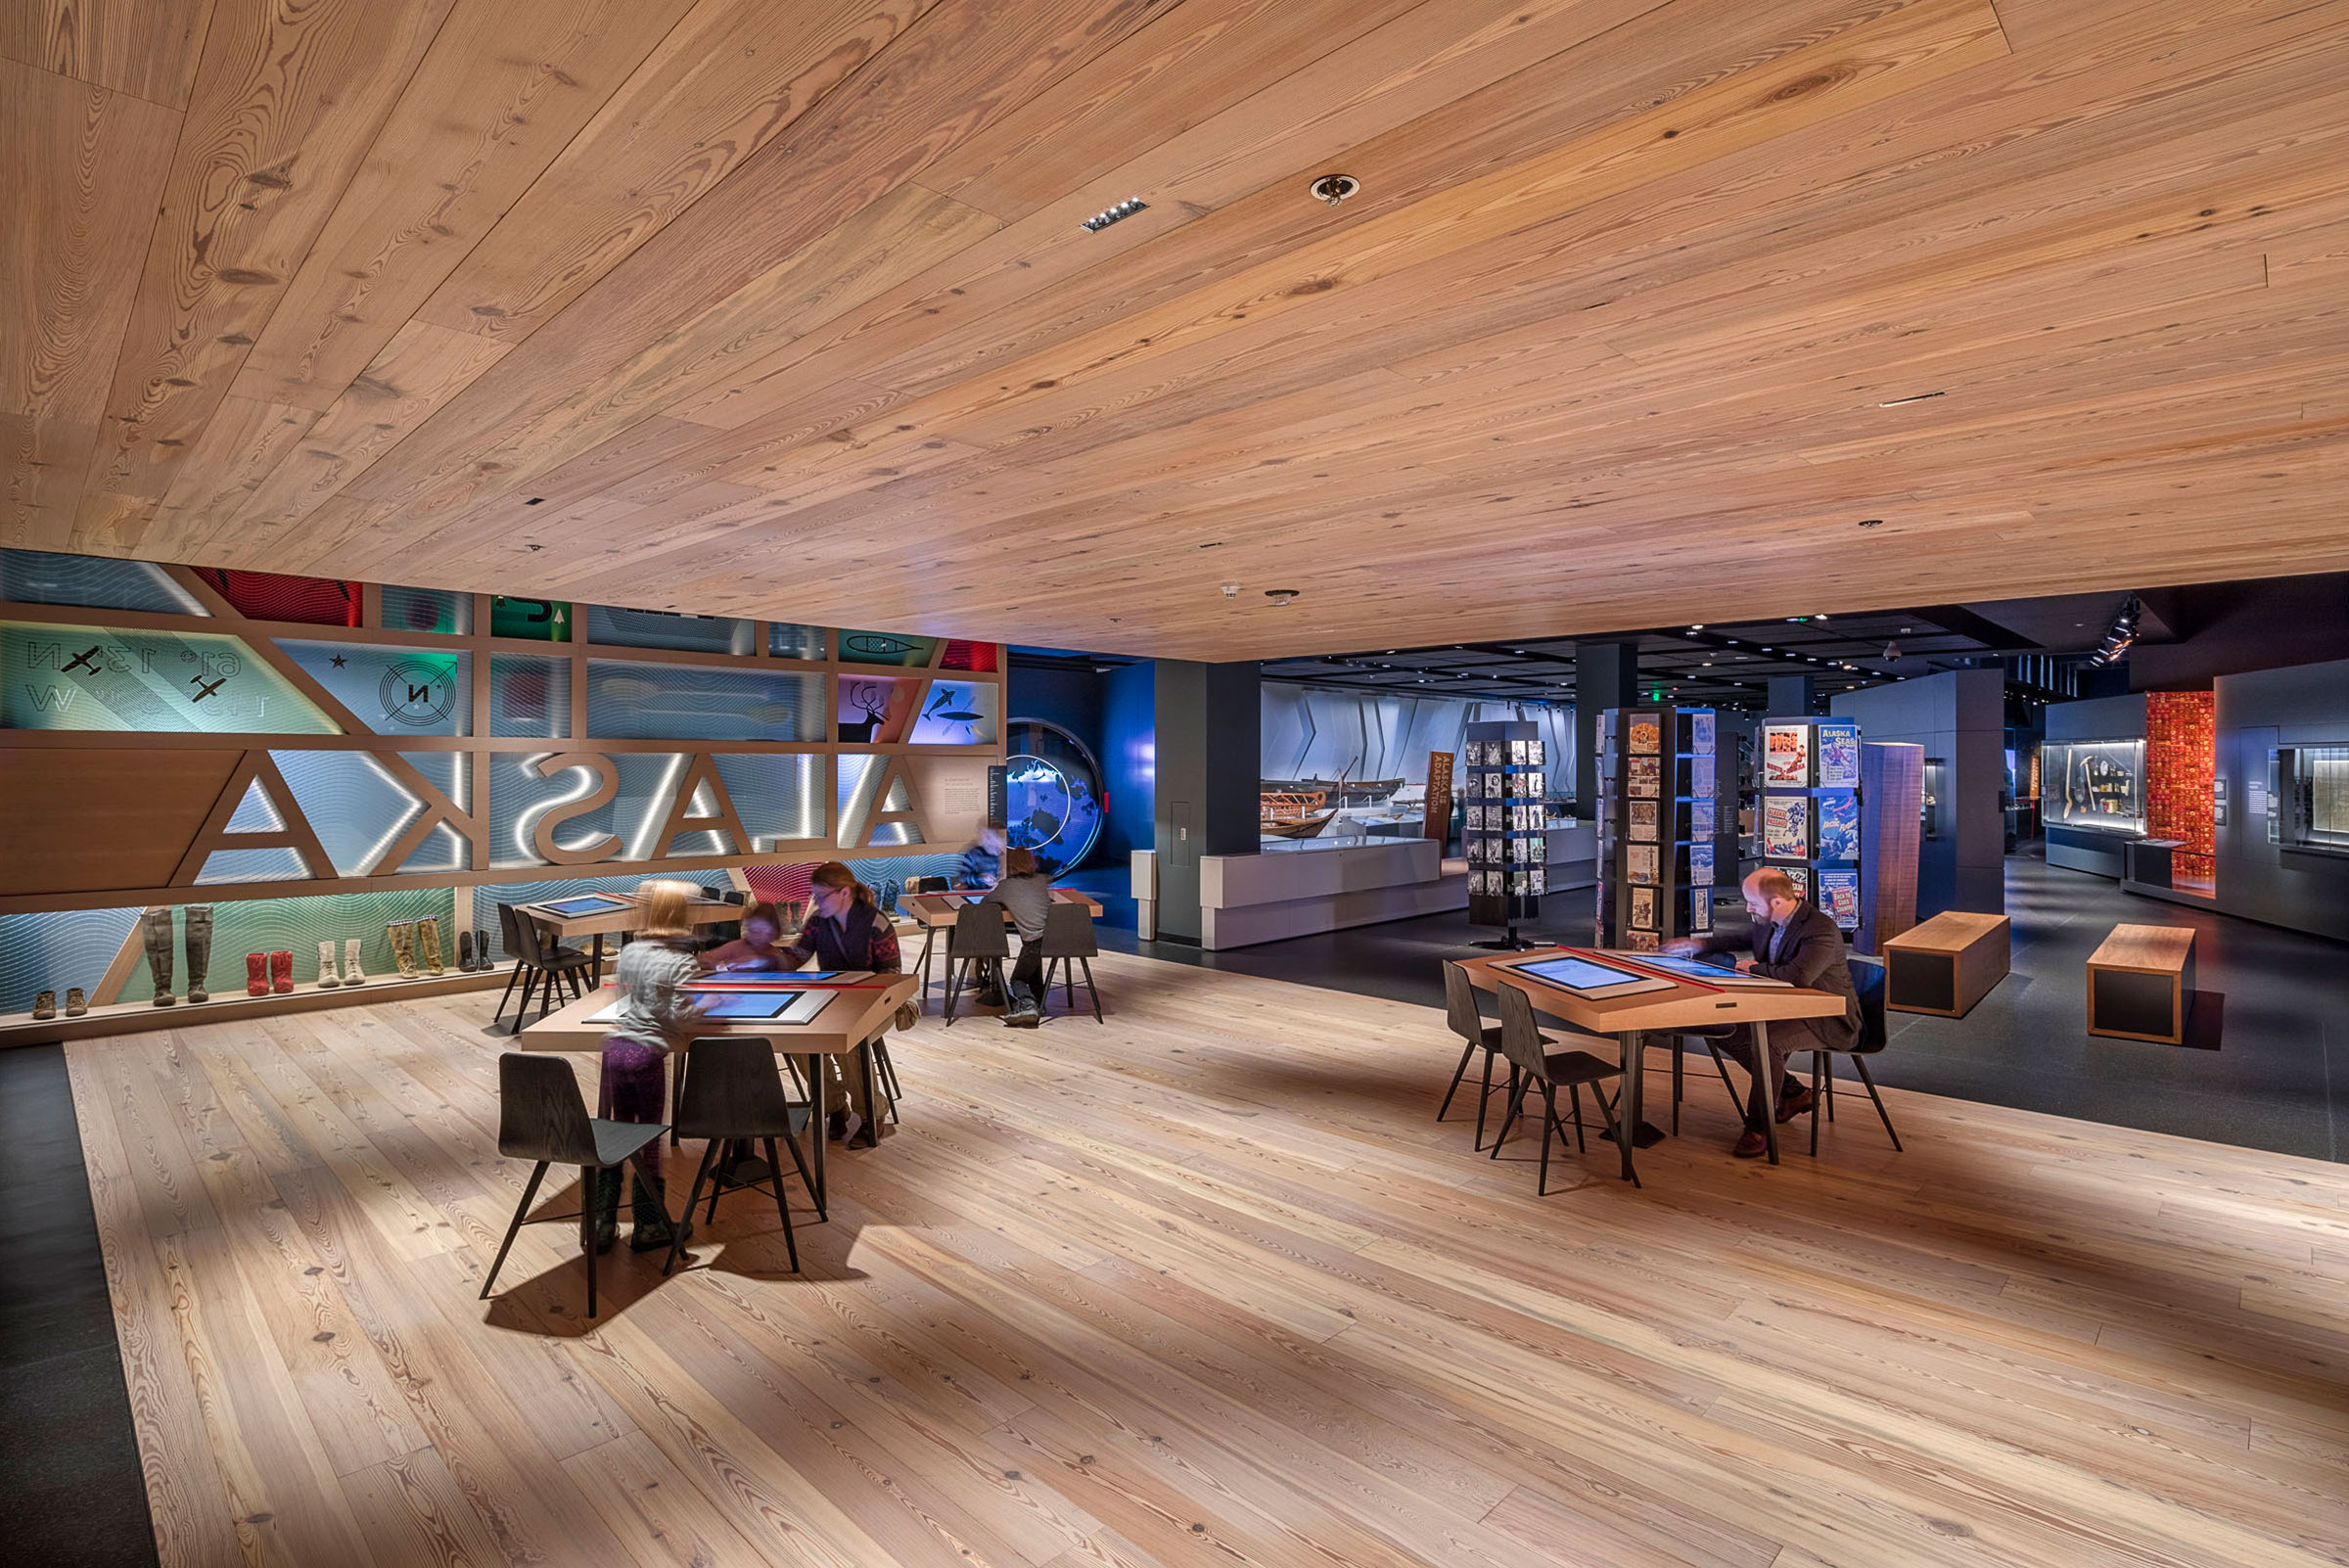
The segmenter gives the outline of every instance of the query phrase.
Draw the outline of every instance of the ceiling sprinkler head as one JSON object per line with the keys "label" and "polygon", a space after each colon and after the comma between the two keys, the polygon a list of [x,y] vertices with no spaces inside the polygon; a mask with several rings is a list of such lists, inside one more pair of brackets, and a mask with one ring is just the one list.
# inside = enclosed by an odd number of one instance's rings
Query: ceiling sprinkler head
{"label": "ceiling sprinkler head", "polygon": [[1310,188],[1311,194],[1317,200],[1334,207],[1358,193],[1361,184],[1353,176],[1342,174],[1327,174],[1314,179]]}

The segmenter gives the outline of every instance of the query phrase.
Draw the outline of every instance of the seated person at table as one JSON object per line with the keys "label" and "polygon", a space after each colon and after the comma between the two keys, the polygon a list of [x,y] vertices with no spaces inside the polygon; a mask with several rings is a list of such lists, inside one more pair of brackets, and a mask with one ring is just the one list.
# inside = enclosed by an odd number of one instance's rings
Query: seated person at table
{"label": "seated person at table", "polygon": [[[1719,933],[1707,938],[1680,938],[1660,945],[1665,953],[1687,957],[1750,945],[1752,957],[1738,959],[1736,970],[1846,997],[1844,1016],[1774,1021],[1769,1025],[1768,1071],[1778,1085],[1776,1119],[1782,1124],[1812,1108],[1812,1092],[1783,1071],[1788,1054],[1817,1047],[1847,1048],[1858,1038],[1861,1022],[1860,1003],[1847,966],[1842,936],[1832,918],[1808,901],[1782,870],[1766,866],[1745,877],[1741,887],[1751,925],[1745,940]],[[1766,1153],[1761,1079],[1755,1059],[1752,1026],[1740,1025],[1718,1031],[1699,1032],[1722,1040],[1722,1048],[1754,1075],[1744,1130],[1732,1149],[1736,1156],[1749,1159]]]}
{"label": "seated person at table", "polygon": [[1003,853],[1004,876],[979,903],[999,905],[1009,913],[1021,937],[1021,947],[1010,981],[1010,1003],[1001,1021],[1008,1027],[1037,1027],[1041,1019],[1042,934],[1052,895],[1048,880],[1038,872],[1034,854],[1026,849],[1010,848]]}
{"label": "seated person at table", "polygon": [[969,889],[991,888],[1002,875],[1002,858],[1007,841],[1005,830],[984,822],[980,827],[978,840],[964,853],[954,877],[954,886]]}
{"label": "seated person at table", "polygon": [[745,910],[741,922],[741,938],[698,954],[698,962],[704,971],[773,971],[792,967],[787,949],[777,945],[784,923],[775,903],[763,900],[753,903]]}
{"label": "seated person at table", "polygon": [[[812,875],[808,917],[795,941],[779,949],[784,970],[798,969],[813,957],[817,969],[897,974],[902,969],[896,930],[880,909],[875,896],[846,865],[836,861],[821,864]],[[864,1072],[843,1074],[839,1056],[825,1056],[824,1069],[834,1091],[845,1088],[850,1109],[831,1111],[827,1131],[833,1139],[850,1138],[867,1148],[877,1143],[877,1128],[866,1091]]]}

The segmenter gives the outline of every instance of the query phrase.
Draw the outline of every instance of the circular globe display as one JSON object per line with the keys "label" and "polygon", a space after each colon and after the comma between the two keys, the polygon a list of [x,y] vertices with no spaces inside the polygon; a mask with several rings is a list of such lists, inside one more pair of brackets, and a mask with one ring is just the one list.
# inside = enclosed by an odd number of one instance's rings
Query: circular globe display
{"label": "circular globe display", "polygon": [[1049,721],[1014,718],[1006,729],[1006,834],[1010,845],[1031,850],[1044,875],[1056,875],[1082,863],[1099,838],[1105,802],[1100,772],[1092,755],[1076,737]]}

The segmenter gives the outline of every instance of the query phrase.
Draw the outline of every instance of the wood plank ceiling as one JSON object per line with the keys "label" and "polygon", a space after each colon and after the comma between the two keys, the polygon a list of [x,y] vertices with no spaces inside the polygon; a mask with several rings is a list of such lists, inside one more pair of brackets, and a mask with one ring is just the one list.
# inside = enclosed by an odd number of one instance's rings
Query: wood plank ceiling
{"label": "wood plank ceiling", "polygon": [[[1207,659],[1254,658],[2349,567],[2349,6],[2282,0],[15,0],[0,13],[0,124],[8,169],[0,381],[7,544]],[[1307,194],[1326,171],[1362,182],[1340,208]],[[1127,197],[1148,208],[1095,234],[1079,221]]]}

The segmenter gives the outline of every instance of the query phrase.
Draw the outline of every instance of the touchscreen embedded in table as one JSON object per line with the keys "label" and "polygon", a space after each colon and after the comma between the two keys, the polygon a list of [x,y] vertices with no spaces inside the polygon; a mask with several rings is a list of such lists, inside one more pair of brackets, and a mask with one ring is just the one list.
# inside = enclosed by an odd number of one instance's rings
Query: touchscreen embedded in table
{"label": "touchscreen embedded in table", "polygon": [[778,1018],[792,1007],[804,993],[796,991],[758,991],[754,992],[724,992],[700,993],[699,1002],[704,1018],[715,1020],[770,1020]]}
{"label": "touchscreen embedded in table", "polygon": [[544,902],[533,906],[542,911],[562,917],[572,917],[616,911],[629,907],[631,900],[612,896],[592,895]]}
{"label": "touchscreen embedded in table", "polygon": [[1573,991],[1589,991],[1635,983],[1645,978],[1634,972],[1581,957],[1564,956],[1511,965],[1516,974],[1538,979]]}

